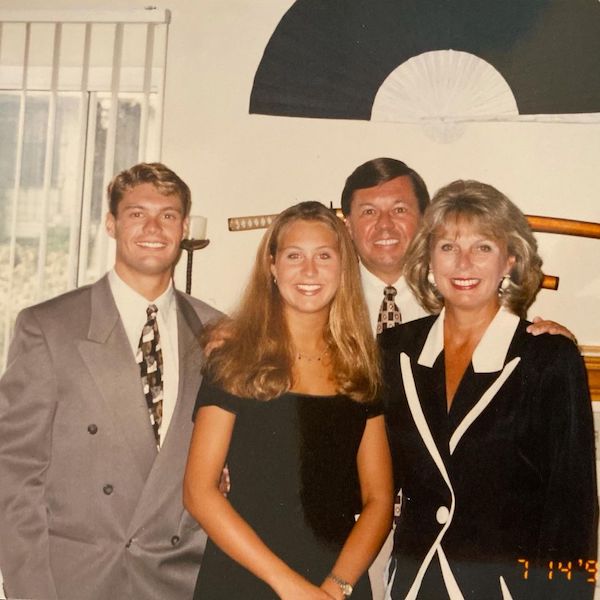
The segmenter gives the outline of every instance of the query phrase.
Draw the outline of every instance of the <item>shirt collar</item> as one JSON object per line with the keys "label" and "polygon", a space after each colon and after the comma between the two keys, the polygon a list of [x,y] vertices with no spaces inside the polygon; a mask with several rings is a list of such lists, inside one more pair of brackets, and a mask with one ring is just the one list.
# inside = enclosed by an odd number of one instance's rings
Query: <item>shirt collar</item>
{"label": "shirt collar", "polygon": [[[474,371],[478,373],[497,372],[503,369],[507,352],[519,322],[519,318],[501,306],[484,333],[473,353],[472,362]],[[442,351],[444,343],[444,330],[445,308],[441,312],[431,328],[418,360],[418,364],[431,368]]]}
{"label": "shirt collar", "polygon": [[151,302],[132,288],[112,269],[109,273],[109,281],[114,298],[122,318],[127,319],[137,320],[143,315],[150,304],[156,305],[158,310],[158,314],[166,321],[170,312],[174,305],[175,297],[172,281],[170,281],[166,290],[157,298]]}
{"label": "shirt collar", "polygon": [[404,283],[404,279],[402,275],[396,282],[391,284],[387,284],[372,273],[360,262],[360,270],[362,282],[364,287],[371,289],[376,289],[382,296],[383,292],[383,288],[389,285],[396,287],[396,289]]}

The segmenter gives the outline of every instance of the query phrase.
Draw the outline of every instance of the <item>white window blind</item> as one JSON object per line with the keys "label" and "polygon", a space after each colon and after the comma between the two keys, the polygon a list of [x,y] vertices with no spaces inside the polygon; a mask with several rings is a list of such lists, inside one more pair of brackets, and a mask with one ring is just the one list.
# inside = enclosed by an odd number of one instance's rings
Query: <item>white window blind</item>
{"label": "white window blind", "polygon": [[115,173],[137,162],[160,159],[163,96],[169,15],[168,11],[149,9],[128,11],[54,11],[48,10],[0,11],[0,371],[4,369],[8,344],[17,312],[22,308],[96,279],[109,267],[111,251],[104,229],[105,187]]}

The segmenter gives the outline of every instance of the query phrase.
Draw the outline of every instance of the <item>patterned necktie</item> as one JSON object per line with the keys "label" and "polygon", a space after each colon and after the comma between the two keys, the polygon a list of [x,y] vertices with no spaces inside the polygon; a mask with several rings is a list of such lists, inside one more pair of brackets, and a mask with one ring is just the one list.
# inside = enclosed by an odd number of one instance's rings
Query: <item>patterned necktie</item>
{"label": "patterned necktie", "polygon": [[162,378],[163,368],[163,360],[157,321],[158,308],[153,303],[147,307],[147,321],[143,328],[135,361],[139,363],[144,395],[146,399],[157,445],[160,448],[160,439],[159,430],[162,420],[163,398],[163,382]]}
{"label": "patterned necktie", "polygon": [[[377,335],[381,334],[383,330],[395,327],[401,324],[402,320],[400,311],[395,301],[395,297],[397,293],[396,287],[391,286],[384,287],[384,298],[381,305],[378,317],[377,327],[376,331]],[[401,511],[402,497],[401,489],[396,495],[394,503],[394,522],[397,523]]]}
{"label": "patterned necktie", "polygon": [[384,287],[384,298],[381,305],[378,317],[376,332],[378,336],[383,330],[394,327],[401,324],[402,320],[400,311],[395,302],[395,298],[397,291],[395,287],[391,286]]}

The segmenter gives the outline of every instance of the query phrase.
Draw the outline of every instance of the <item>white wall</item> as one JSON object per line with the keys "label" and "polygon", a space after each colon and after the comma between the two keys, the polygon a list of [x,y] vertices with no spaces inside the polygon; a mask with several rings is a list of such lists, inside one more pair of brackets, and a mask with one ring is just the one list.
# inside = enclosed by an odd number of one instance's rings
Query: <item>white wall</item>
{"label": "white wall", "polygon": [[[210,246],[194,255],[194,293],[225,311],[232,307],[246,278],[261,232],[227,232],[227,217],[276,212],[299,200],[314,199],[337,205],[345,177],[361,162],[377,156],[392,156],[406,161],[423,175],[432,192],[454,178],[475,178],[491,183],[509,195],[526,213],[600,221],[600,124],[586,125],[523,123],[468,124],[460,140],[447,144],[434,141],[417,125],[272,117],[248,114],[249,97],[254,74],[270,35],[292,0],[173,0],[162,7],[172,10],[166,90],[163,160],[190,183],[194,196],[194,213],[207,215]],[[600,241],[538,234],[546,273],[561,276],[559,292],[542,291],[530,314],[541,314],[570,326],[582,344],[600,345],[600,270],[596,256],[600,251]],[[54,0],[51,5],[61,8],[98,7],[93,0]],[[140,8],[144,4],[111,0],[111,8]],[[49,8],[46,0],[28,0],[27,8]],[[3,0],[3,8],[21,8],[21,0]],[[183,288],[185,265],[181,264],[176,278]]]}
{"label": "white wall", "polygon": [[[503,190],[527,213],[600,221],[600,126],[526,123],[469,124],[460,140],[449,144],[434,142],[419,126],[365,122],[271,117],[247,114],[253,76],[271,32],[292,2],[204,0],[200,2],[173,2],[165,119],[164,160],[186,176],[195,194],[196,210],[209,217],[210,247],[195,255],[194,293],[227,311],[236,300],[253,258],[261,232],[227,232],[227,217],[275,212],[299,200],[314,199],[339,206],[339,196],[346,176],[363,161],[380,155],[404,159],[424,176],[432,192],[441,185],[459,177],[481,179]],[[539,234],[545,272],[561,276],[559,292],[541,291],[531,313],[562,321],[575,332],[581,344],[600,344],[599,300],[600,296],[600,271],[594,254],[600,252],[600,241]]]}

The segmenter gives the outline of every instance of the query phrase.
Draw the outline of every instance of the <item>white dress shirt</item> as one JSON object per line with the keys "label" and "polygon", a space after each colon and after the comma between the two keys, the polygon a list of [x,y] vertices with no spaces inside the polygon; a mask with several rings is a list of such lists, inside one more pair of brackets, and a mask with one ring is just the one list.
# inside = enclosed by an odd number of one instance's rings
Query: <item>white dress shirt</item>
{"label": "white dress shirt", "polygon": [[[361,262],[360,267],[362,284],[373,331],[375,334],[379,312],[384,296],[384,288],[388,285],[365,268]],[[397,291],[395,301],[400,311],[403,322],[409,322],[429,315],[421,305],[420,305],[411,291],[408,287],[402,275],[393,285]]]}
{"label": "white dress shirt", "polygon": [[113,269],[109,273],[108,277],[111,290],[134,356],[136,355],[142,330],[147,320],[147,309],[150,304],[154,304],[158,307],[157,318],[163,361],[163,416],[159,430],[161,447],[166,434],[174,411],[177,398],[179,378],[177,310],[174,289],[171,281],[166,291],[154,301],[150,302],[126,284]]}

